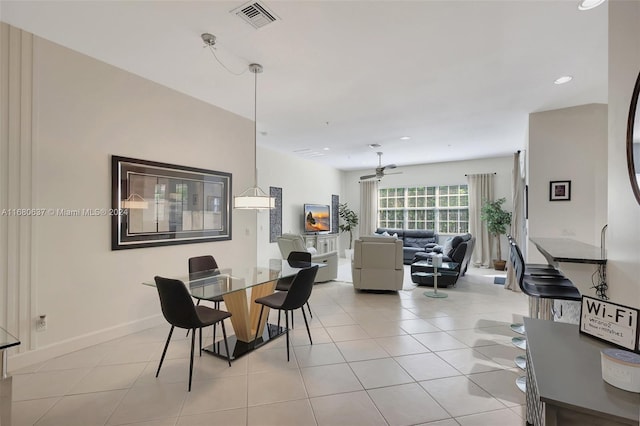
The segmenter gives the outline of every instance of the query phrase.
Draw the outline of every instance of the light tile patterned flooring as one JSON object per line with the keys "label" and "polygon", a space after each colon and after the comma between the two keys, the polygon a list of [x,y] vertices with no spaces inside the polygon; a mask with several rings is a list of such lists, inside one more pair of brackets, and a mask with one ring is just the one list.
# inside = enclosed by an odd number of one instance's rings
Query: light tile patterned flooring
{"label": "light tile patterned flooring", "polygon": [[522,352],[511,345],[509,323],[520,320],[527,308],[525,296],[507,291],[477,270],[473,270],[454,287],[446,289],[447,299],[431,299],[424,296],[425,286],[386,295],[354,291],[352,284],[338,281],[315,285],[311,300],[314,315],[310,323],[314,344],[310,346],[301,315],[297,313],[294,329],[291,334],[293,347],[291,362],[286,362],[285,336],[228,365],[225,361],[206,354],[195,360],[192,392],[187,392],[189,341],[183,332],[175,333],[159,378],[154,377],[169,326],[161,326],[13,372],[13,426],[93,426],[134,424],[140,426],[252,425],[431,425],[435,426],[472,425],[503,426],[522,425],[525,400],[514,384],[519,373],[512,360]]}

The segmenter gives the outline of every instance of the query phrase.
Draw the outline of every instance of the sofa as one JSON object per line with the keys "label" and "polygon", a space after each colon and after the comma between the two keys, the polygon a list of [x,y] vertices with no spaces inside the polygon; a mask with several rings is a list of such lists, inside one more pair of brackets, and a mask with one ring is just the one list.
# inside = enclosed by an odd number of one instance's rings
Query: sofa
{"label": "sofa", "polygon": [[[437,246],[431,253],[417,253],[414,262],[421,260],[427,260],[431,257],[441,255],[443,262],[454,262],[458,264],[457,268],[451,271],[445,270],[441,271],[441,275],[438,279],[438,286],[443,287],[455,285],[460,276],[464,276],[467,270],[475,244],[475,238],[470,234],[464,234],[450,238],[450,243],[443,247]],[[429,277],[417,279],[412,275],[412,282],[422,285],[433,286],[433,277]],[[432,267],[424,267],[412,265],[411,269],[411,273],[418,272],[432,272]]]}
{"label": "sofa", "polygon": [[402,241],[396,238],[379,236],[364,236],[354,241],[354,253],[352,263],[352,275],[354,288],[362,290],[384,290],[397,291],[402,289],[404,276],[403,253]]}
{"label": "sofa", "polygon": [[378,228],[375,233],[379,235],[386,233],[390,236],[395,236],[403,242],[403,264],[411,264],[414,258],[417,253],[426,253],[431,252],[434,248],[438,246],[438,236],[434,230],[409,230],[386,228]]}
{"label": "sofa", "polygon": [[312,252],[311,260],[315,263],[323,263],[327,266],[319,268],[314,282],[324,282],[336,279],[338,270],[338,252],[336,251],[321,254],[313,253],[314,249],[312,250],[307,248],[301,235],[295,234],[284,234],[276,240],[283,259],[287,259],[291,251]]}

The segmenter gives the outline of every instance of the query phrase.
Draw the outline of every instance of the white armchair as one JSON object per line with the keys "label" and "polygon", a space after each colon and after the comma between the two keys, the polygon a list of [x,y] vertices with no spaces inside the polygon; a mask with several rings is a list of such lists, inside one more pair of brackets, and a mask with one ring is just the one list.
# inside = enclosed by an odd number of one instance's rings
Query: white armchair
{"label": "white armchair", "polygon": [[353,284],[356,289],[379,290],[390,290],[394,291],[401,290],[403,286],[404,271],[403,258],[403,242],[397,238],[391,237],[361,237],[354,242],[354,255],[352,263],[352,268]]}
{"label": "white armchair", "polygon": [[[322,254],[312,253],[312,262],[326,264],[325,267],[319,268],[314,282],[323,282],[333,280],[337,278],[338,262],[338,253],[334,251]],[[304,252],[308,251],[303,239],[299,234],[284,234],[278,238],[277,242],[283,259],[286,259],[291,251],[300,251]]]}

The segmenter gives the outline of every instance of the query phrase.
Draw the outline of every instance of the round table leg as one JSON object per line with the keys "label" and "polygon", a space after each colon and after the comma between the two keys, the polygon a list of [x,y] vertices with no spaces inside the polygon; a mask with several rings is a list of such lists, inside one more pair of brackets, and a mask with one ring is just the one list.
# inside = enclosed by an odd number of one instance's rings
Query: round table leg
{"label": "round table leg", "polygon": [[437,267],[434,266],[434,291],[427,291],[423,293],[426,296],[432,298],[445,298],[449,296],[446,293],[438,292],[437,283],[437,279],[439,274],[437,270]]}

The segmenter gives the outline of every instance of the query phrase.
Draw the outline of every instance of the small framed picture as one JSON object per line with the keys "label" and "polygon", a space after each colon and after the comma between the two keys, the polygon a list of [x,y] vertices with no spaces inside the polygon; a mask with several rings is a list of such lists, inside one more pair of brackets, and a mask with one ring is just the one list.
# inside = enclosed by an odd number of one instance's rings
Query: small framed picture
{"label": "small framed picture", "polygon": [[549,201],[569,201],[571,198],[571,181],[567,180],[568,181],[551,181],[550,186]]}

